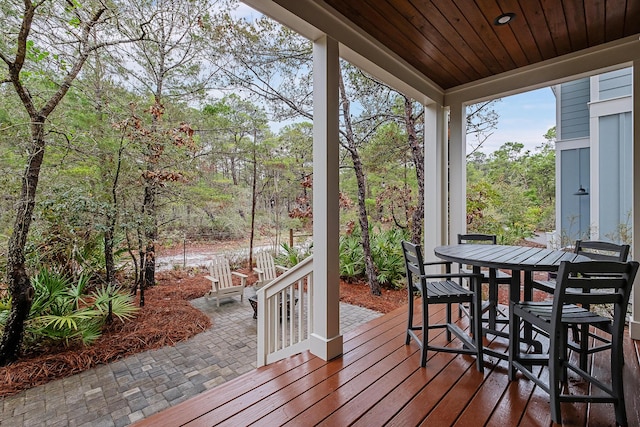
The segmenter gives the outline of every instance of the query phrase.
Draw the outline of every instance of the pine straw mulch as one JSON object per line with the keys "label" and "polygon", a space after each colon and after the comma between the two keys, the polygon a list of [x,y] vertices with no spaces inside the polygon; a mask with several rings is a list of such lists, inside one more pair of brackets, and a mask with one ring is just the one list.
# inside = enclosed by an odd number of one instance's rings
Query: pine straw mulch
{"label": "pine straw mulch", "polygon": [[172,272],[158,274],[157,285],[145,292],[145,305],[138,313],[134,321],[123,323],[117,320],[105,330],[97,342],[88,347],[60,348],[50,348],[41,350],[38,354],[27,354],[21,360],[6,367],[0,368],[0,396],[7,396],[50,381],[76,374],[101,364],[105,364],[142,351],[168,346],[187,339],[211,327],[211,321],[208,316],[191,306],[188,300],[203,296],[210,288],[210,283],[201,275],[179,275]]}
{"label": "pine straw mulch", "polygon": [[[100,339],[90,347],[60,348],[51,348],[43,349],[37,354],[27,354],[17,362],[5,367],[0,367],[0,397],[10,396],[19,392],[54,380],[70,376],[100,365],[112,362],[133,354],[172,345],[190,338],[212,326],[210,318],[189,304],[189,300],[201,297],[210,289],[210,283],[201,272],[176,270],[156,274],[157,286],[145,291],[145,305],[138,313],[135,320],[123,324],[117,320],[104,331]],[[386,313],[406,303],[407,297],[406,290],[391,290],[383,289],[381,297],[371,295],[368,284],[364,282],[350,283],[340,282],[341,301]],[[239,270],[249,276],[247,284],[252,285],[258,279],[249,271]]]}

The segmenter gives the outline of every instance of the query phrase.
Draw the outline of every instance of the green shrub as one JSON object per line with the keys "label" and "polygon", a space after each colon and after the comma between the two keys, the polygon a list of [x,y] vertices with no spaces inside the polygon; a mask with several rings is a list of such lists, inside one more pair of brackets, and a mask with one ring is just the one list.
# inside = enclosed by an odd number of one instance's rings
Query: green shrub
{"label": "green shrub", "polygon": [[281,250],[275,258],[275,263],[290,268],[296,265],[301,261],[311,255],[311,246],[295,247],[294,245],[293,247],[286,243],[281,243]]}
{"label": "green shrub", "polygon": [[[114,286],[103,286],[89,293],[87,276],[82,276],[73,284],[67,277],[57,272],[42,269],[31,281],[34,291],[34,298],[28,318],[25,324],[25,336],[23,344],[28,350],[56,345],[68,346],[80,342],[87,345],[99,338],[102,327],[108,320],[116,318],[122,321],[131,319],[138,310],[131,295]],[[11,299],[7,293],[0,301],[0,329],[4,329],[11,307]]]}
{"label": "green shrub", "polygon": [[405,286],[404,278],[405,272],[404,259],[401,246],[401,241],[407,239],[406,233],[399,229],[392,229],[378,233],[370,233],[371,239],[372,258],[378,275],[378,279],[381,285],[392,286],[397,288],[401,288]]}
{"label": "green shrub", "polygon": [[364,254],[359,233],[340,236],[339,249],[340,271],[340,276],[347,280],[354,280],[364,275],[365,267],[364,258]]}
{"label": "green shrub", "polygon": [[[406,232],[399,229],[394,229],[374,232],[371,228],[370,233],[371,250],[374,267],[378,275],[378,279],[383,286],[404,287],[404,261],[401,248],[401,241],[407,238]],[[340,239],[340,276],[347,280],[353,280],[364,277],[365,271],[364,253],[362,246],[360,233],[355,232],[349,235],[343,235]]]}

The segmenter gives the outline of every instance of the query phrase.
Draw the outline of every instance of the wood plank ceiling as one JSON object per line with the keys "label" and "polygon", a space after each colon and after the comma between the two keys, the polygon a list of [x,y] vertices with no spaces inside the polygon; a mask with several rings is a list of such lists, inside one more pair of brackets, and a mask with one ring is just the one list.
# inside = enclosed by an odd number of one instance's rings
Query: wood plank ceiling
{"label": "wood plank ceiling", "polygon": [[[329,5],[446,90],[453,87],[528,65],[640,33],[640,0],[425,0],[317,0]],[[515,13],[514,19],[506,25],[495,25],[494,20],[503,13]]]}

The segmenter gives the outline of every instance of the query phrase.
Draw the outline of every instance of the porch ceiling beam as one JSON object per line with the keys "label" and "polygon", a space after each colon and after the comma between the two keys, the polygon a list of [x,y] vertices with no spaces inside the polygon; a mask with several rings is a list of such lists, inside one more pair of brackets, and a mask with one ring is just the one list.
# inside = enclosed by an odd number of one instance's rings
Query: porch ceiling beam
{"label": "porch ceiling beam", "polygon": [[631,36],[623,39],[576,52],[528,66],[523,67],[471,83],[450,89],[445,92],[445,105],[452,105],[457,103],[470,104],[492,99],[508,96],[573,80],[584,77],[630,66],[634,58],[634,53],[640,49],[640,42],[637,36]]}

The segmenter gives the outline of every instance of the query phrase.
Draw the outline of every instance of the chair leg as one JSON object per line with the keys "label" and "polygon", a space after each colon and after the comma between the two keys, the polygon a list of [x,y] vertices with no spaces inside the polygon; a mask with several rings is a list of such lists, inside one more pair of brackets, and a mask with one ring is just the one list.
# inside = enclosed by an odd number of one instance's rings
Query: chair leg
{"label": "chair leg", "polygon": [[513,311],[513,304],[509,304],[511,305],[509,312],[509,340],[510,340],[508,348],[508,377],[509,381],[515,380],[516,373],[516,369],[513,363],[519,357],[520,345],[520,318]]}
{"label": "chair leg", "polygon": [[426,289],[423,289],[422,298],[422,336],[421,367],[426,367],[427,355],[428,340],[429,326],[429,316],[428,305],[426,299]]}
{"label": "chair leg", "polygon": [[481,289],[482,283],[477,282],[475,298],[471,305],[473,316],[472,322],[470,326],[471,328],[476,348],[476,367],[479,372],[484,372],[483,349],[482,319],[482,303],[481,292],[477,292]]}
{"label": "chair leg", "polygon": [[[447,305],[446,303],[446,324],[449,325],[452,323],[451,306],[452,305],[448,303]],[[447,341],[451,341],[452,337],[451,332],[448,326],[444,329],[446,329],[446,335]]]}
{"label": "chair leg", "polygon": [[565,362],[569,361],[569,350],[567,345],[566,345],[568,337],[568,327],[565,325],[562,329],[562,334],[563,334],[560,338],[559,343],[562,347],[560,348],[558,353],[561,355],[562,359],[561,359],[559,376],[558,378],[560,382],[564,385],[568,382],[568,369]]}
{"label": "chair leg", "polygon": [[[623,426],[627,426],[626,407],[624,398],[623,377],[623,340],[622,331],[620,334],[612,335],[611,358],[612,392],[617,400],[614,402],[614,406],[617,424]],[[617,330],[615,324],[613,330]],[[614,321],[617,322],[621,320],[617,319]]]}
{"label": "chair leg", "polygon": [[[579,365],[582,370],[587,370],[588,353],[589,345],[589,325],[580,325],[579,342],[580,351],[579,360]],[[578,327],[576,325],[576,330]]]}
{"label": "chair leg", "polygon": [[413,295],[411,291],[409,291],[408,308],[408,317],[407,330],[405,343],[407,346],[410,342],[411,338],[411,336],[409,332],[413,327],[414,305],[414,300]]}
{"label": "chair leg", "polygon": [[561,378],[563,375],[565,357],[562,353],[562,348],[565,347],[561,344],[562,334],[558,331],[554,337],[550,337],[549,360],[549,382],[550,408],[552,421],[561,425],[562,420],[559,397],[562,391]]}

